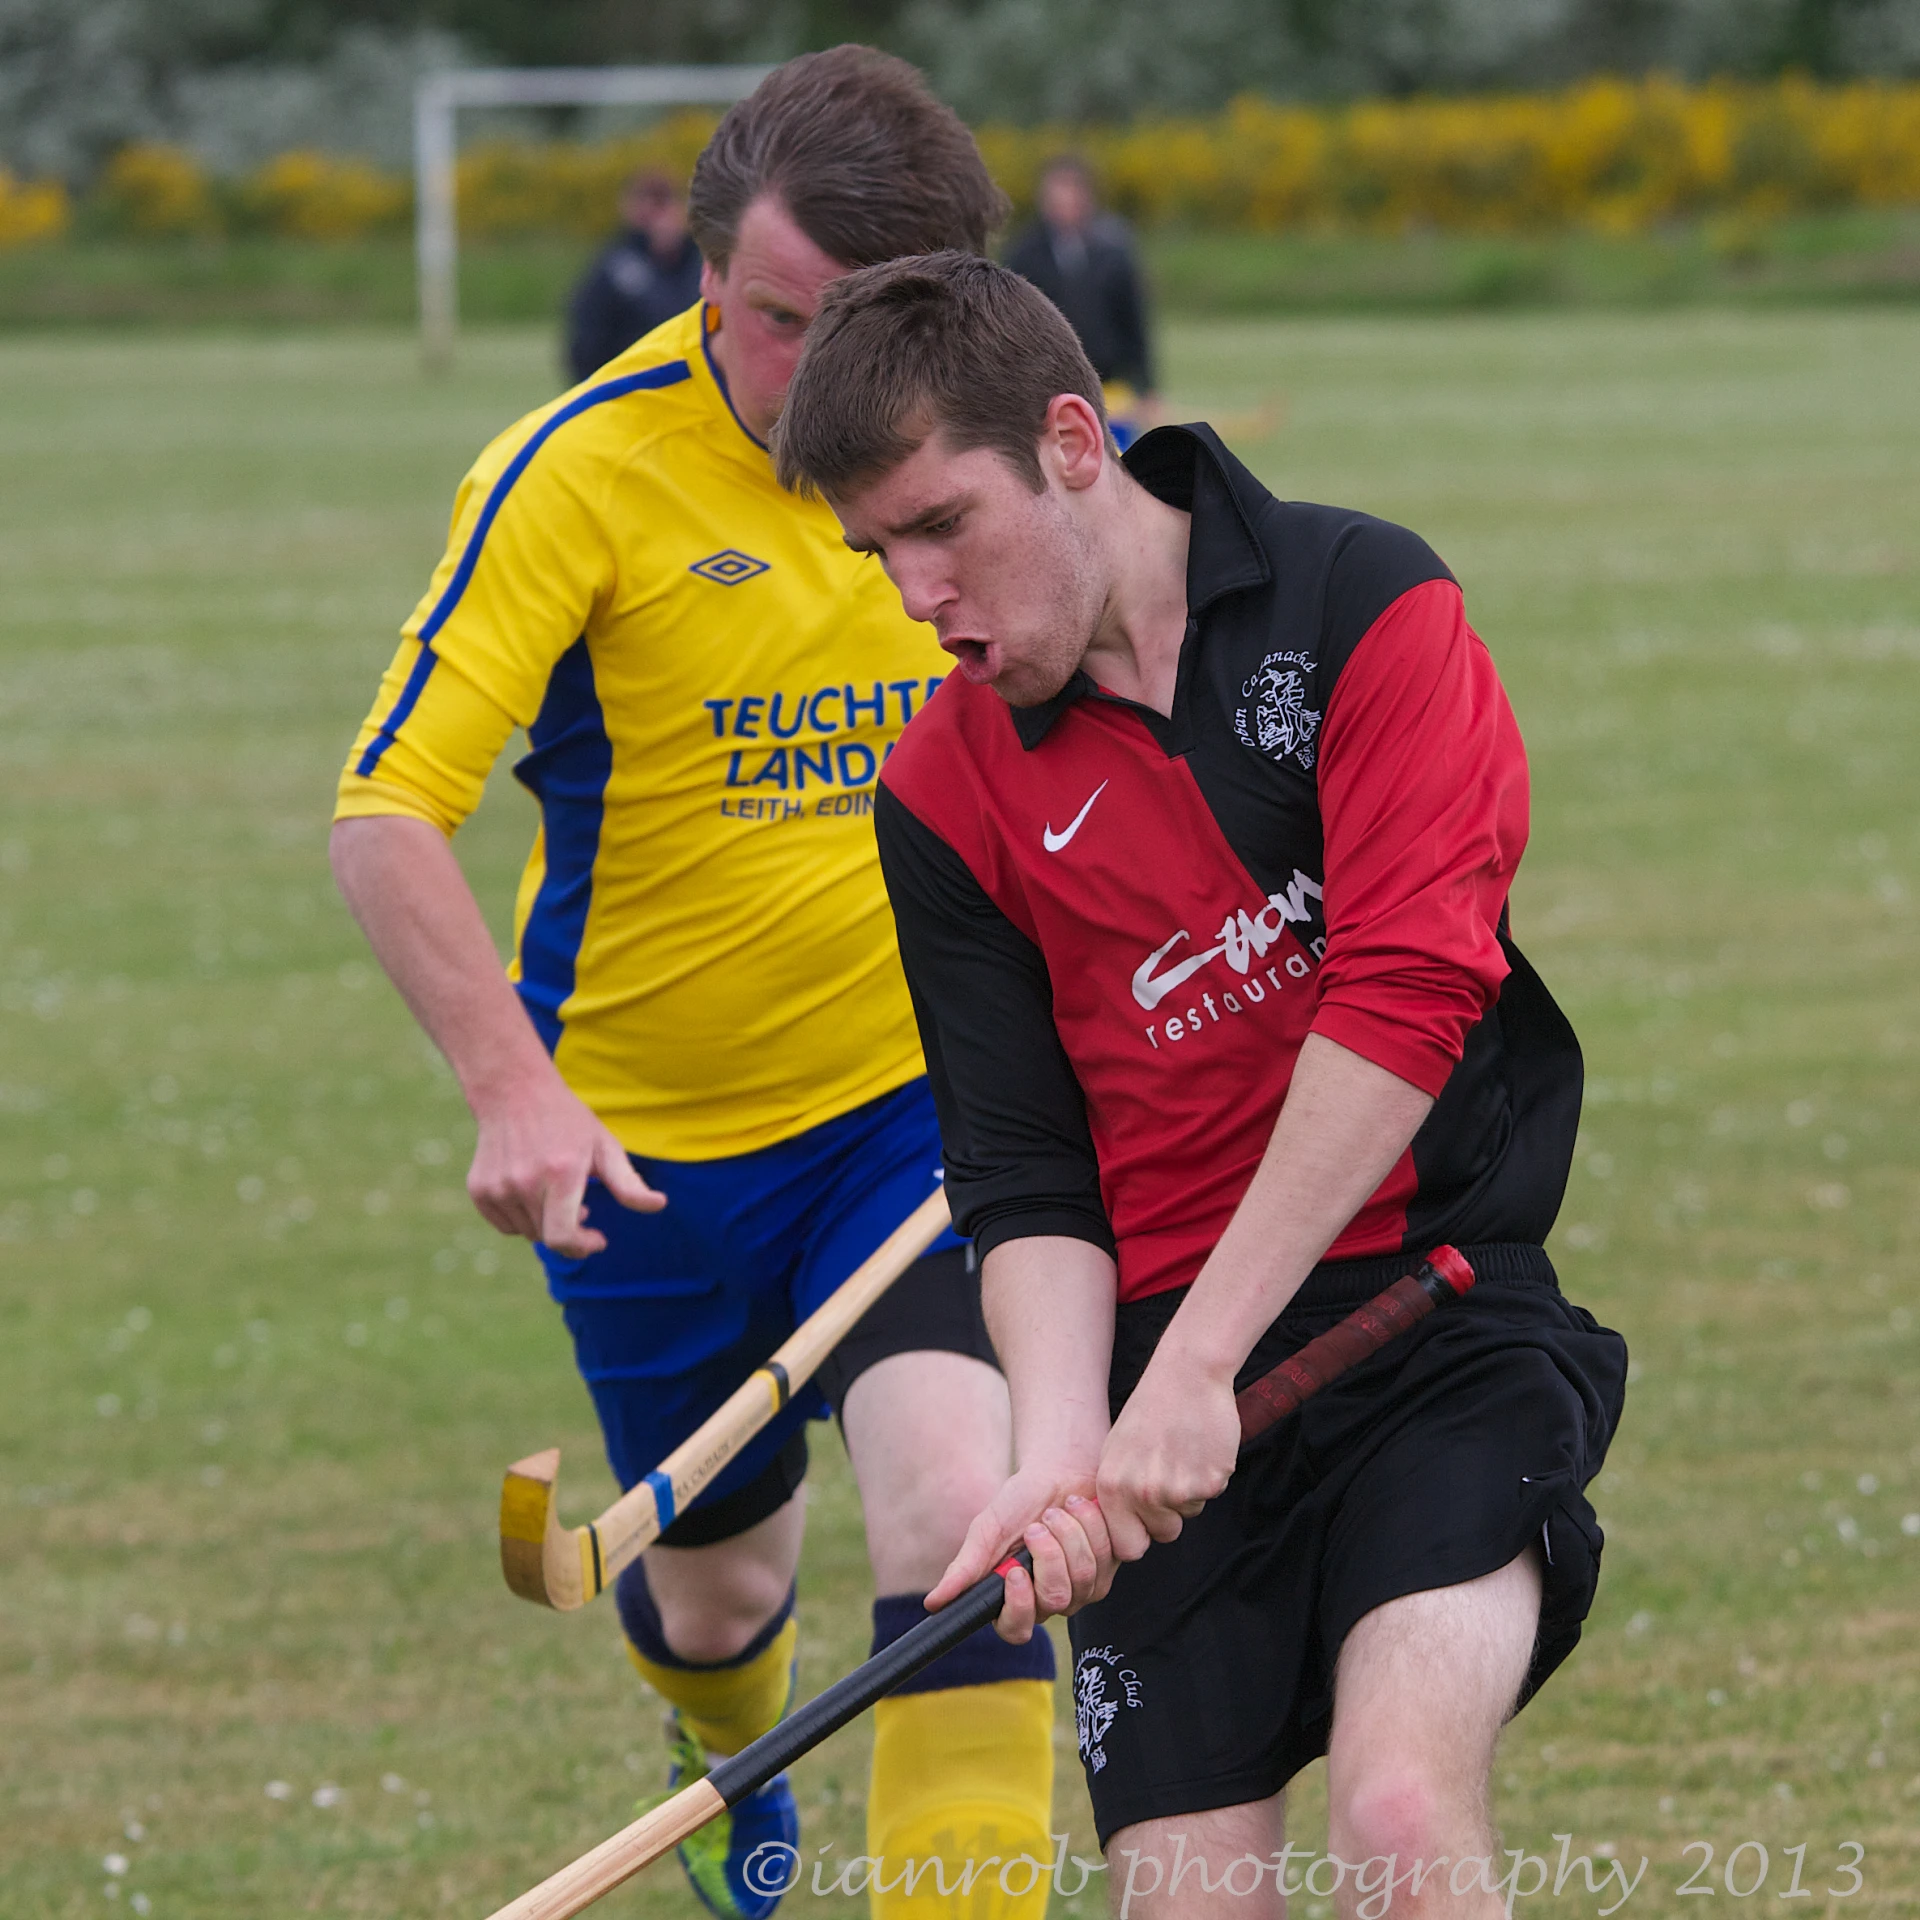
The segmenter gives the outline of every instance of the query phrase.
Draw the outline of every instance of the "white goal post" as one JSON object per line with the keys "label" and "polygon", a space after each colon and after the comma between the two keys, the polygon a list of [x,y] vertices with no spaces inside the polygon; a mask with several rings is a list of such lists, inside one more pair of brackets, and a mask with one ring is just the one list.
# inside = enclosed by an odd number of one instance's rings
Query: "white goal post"
{"label": "white goal post", "polygon": [[457,329],[456,115],[460,107],[521,107],[567,105],[726,105],[746,96],[771,69],[764,65],[581,68],[447,69],[424,75],[415,89],[416,243],[422,350],[428,368],[441,371],[451,363]]}

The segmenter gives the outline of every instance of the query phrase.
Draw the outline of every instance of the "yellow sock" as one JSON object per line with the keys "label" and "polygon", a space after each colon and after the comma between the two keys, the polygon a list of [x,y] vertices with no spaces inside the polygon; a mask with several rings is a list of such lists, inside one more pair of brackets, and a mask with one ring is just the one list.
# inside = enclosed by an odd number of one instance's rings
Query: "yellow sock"
{"label": "yellow sock", "polygon": [[882,1700],[877,1706],[867,1821],[866,1851],[884,1862],[873,1875],[870,1897],[875,1920],[1042,1920],[1050,1888],[1054,1688],[1044,1680],[1022,1679],[908,1694]]}
{"label": "yellow sock", "polygon": [[780,1722],[791,1699],[798,1620],[789,1617],[761,1652],[736,1665],[691,1667],[665,1664],[649,1658],[628,1642],[628,1656],[643,1679],[678,1710],[684,1723],[710,1754],[734,1755]]}

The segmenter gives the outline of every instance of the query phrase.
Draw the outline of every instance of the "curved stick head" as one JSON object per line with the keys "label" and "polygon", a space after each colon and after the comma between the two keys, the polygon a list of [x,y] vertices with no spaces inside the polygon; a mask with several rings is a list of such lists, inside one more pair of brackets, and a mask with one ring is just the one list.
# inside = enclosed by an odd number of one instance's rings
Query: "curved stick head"
{"label": "curved stick head", "polygon": [[514,1463],[505,1474],[500,1507],[500,1538],[502,1569],[509,1588],[522,1598],[563,1611],[577,1610],[601,1590],[600,1570],[591,1528],[563,1529],[557,1518],[558,1449],[548,1449]]}

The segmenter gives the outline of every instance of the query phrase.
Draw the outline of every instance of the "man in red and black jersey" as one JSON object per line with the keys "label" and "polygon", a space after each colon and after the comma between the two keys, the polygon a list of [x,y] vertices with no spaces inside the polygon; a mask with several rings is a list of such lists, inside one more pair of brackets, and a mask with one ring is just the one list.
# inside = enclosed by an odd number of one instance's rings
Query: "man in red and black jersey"
{"label": "man in red and black jersey", "polygon": [[[1596,1585],[1601,1535],[1585,1497],[1621,1410],[1624,1346],[1561,1296],[1542,1244],[1560,1204],[1577,1125],[1582,1065],[1572,1029],[1507,934],[1507,896],[1527,833],[1527,765],[1510,708],[1449,571],[1417,536],[1357,512],[1278,501],[1203,427],[1161,428],[1115,459],[1093,373],[1057,312],[1011,274],[957,254],[862,271],[830,290],[790,390],[776,449],[783,480],[817,487],[959,663],[885,765],[875,822],[939,1112],[954,1214],[983,1257],[987,1315],[1013,1394],[1019,1466],[928,1603],[939,1606],[1024,1537],[1036,1572],[1011,1576],[1002,1632],[1019,1639],[1047,1612],[1072,1612],[1080,1745],[1103,1844],[1130,1852],[1136,1912],[1189,1914],[1231,1861],[1278,1858],[1254,1912],[1282,1910],[1282,1788],[1306,1761],[1328,1752],[1331,1853],[1429,1867],[1396,1890],[1404,1913],[1497,1913],[1496,1877],[1432,1864],[1495,1857],[1485,1793],[1500,1725],[1574,1646]],[[1347,1375],[1238,1460],[1234,1392],[1447,1240],[1465,1250],[1480,1279],[1472,1295]],[[1176,1827],[1205,1871],[1157,1890],[1138,1877]]]}

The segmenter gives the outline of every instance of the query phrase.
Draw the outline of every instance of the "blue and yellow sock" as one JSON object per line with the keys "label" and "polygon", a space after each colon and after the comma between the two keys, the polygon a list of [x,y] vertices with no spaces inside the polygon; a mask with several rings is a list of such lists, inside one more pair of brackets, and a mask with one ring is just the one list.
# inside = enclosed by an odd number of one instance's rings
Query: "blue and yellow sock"
{"label": "blue and yellow sock", "polygon": [[[883,1859],[870,1898],[875,1920],[1041,1920],[1048,1905],[1053,1764],[1053,1648],[1043,1630],[1024,1647],[1011,1647],[985,1627],[877,1706],[867,1821],[867,1852]],[[873,1605],[875,1653],[926,1617],[920,1594],[885,1596]],[[1024,1854],[1036,1864],[1032,1871],[1018,1863]]]}
{"label": "blue and yellow sock", "polygon": [[733,1755],[771,1729],[787,1711],[793,1688],[797,1631],[792,1588],[782,1606],[740,1654],[720,1663],[695,1663],[680,1658],[667,1644],[662,1623],[646,1582],[643,1563],[637,1561],[622,1573],[616,1585],[616,1598],[631,1661],[644,1680],[670,1703],[707,1753]]}

